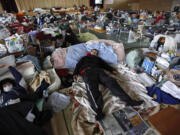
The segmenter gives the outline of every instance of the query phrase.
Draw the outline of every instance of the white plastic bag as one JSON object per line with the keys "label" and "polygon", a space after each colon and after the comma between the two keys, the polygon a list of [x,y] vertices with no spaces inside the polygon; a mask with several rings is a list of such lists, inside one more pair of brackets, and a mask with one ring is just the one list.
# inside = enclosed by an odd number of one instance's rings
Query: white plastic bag
{"label": "white plastic bag", "polygon": [[175,39],[177,43],[180,43],[180,34],[176,34]]}
{"label": "white plastic bag", "polygon": [[165,39],[165,43],[164,43],[162,51],[165,52],[172,51],[176,52],[177,50],[177,44],[176,40],[172,37],[165,35],[160,34],[156,36],[155,36],[153,40],[151,41],[150,48],[155,48],[157,45],[158,40],[162,37],[166,38]]}
{"label": "white plastic bag", "polygon": [[14,35],[5,39],[6,47],[8,48],[8,52],[11,53],[19,52],[24,51],[24,47],[22,38],[18,35],[16,35],[18,34]]}
{"label": "white plastic bag", "polygon": [[131,30],[130,30],[128,38],[128,43],[133,43],[137,41],[135,32],[134,32]]}
{"label": "white plastic bag", "polygon": [[135,49],[137,50],[133,50],[128,53],[126,57],[126,62],[128,66],[128,67],[133,68],[138,65],[139,65],[144,56],[143,55],[142,50],[140,49]]}
{"label": "white plastic bag", "polygon": [[0,56],[5,55],[7,53],[7,49],[6,49],[5,45],[0,44]]}
{"label": "white plastic bag", "polygon": [[43,64],[43,69],[46,69],[44,70],[52,68],[53,66],[50,60],[51,57],[49,56],[47,56],[44,61]]}
{"label": "white plastic bag", "polygon": [[1,29],[0,30],[0,40],[2,40],[10,36],[10,33],[7,28],[3,28]]}

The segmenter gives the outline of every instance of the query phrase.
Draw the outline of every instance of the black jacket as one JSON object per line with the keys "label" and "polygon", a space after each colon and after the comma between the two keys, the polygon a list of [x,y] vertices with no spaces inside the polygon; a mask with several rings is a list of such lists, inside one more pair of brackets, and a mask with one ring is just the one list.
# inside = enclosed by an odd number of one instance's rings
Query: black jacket
{"label": "black jacket", "polygon": [[85,56],[81,58],[79,62],[78,62],[74,71],[73,75],[78,75],[83,69],[88,68],[101,68],[106,70],[112,72],[114,69],[110,66],[103,60],[100,58],[94,55],[88,55],[90,56]]}

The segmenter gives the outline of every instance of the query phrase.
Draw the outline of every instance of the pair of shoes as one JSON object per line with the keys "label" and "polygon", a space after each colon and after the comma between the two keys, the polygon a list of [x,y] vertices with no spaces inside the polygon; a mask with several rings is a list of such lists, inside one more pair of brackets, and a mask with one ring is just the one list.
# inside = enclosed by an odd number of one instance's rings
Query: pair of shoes
{"label": "pair of shoes", "polygon": [[102,120],[105,116],[105,114],[103,113],[98,113],[96,116],[96,120],[98,121]]}

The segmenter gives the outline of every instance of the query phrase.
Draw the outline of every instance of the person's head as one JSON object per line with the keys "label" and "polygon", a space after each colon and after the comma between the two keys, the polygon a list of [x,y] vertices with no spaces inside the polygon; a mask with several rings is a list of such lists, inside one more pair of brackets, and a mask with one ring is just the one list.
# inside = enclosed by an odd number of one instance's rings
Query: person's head
{"label": "person's head", "polygon": [[94,49],[92,49],[90,53],[92,54],[90,55],[94,55],[97,56],[98,54],[98,50]]}
{"label": "person's head", "polygon": [[0,82],[0,90],[2,90],[2,92],[8,92],[12,90],[12,89],[15,85],[15,80],[8,78],[6,79],[5,79],[1,81]]}

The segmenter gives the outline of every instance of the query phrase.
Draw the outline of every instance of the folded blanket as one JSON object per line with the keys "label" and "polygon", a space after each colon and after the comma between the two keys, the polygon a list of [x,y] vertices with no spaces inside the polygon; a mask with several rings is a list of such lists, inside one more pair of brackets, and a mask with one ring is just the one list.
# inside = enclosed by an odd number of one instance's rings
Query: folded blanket
{"label": "folded blanket", "polygon": [[59,48],[57,49],[53,52],[52,57],[54,65],[55,70],[56,69],[60,69],[64,67],[66,58],[67,50],[67,48]]}
{"label": "folded blanket", "polygon": [[80,44],[74,45],[68,48],[68,52],[66,58],[65,67],[70,68],[75,68],[76,66],[76,65],[80,59],[84,56],[86,56],[87,52],[86,48],[84,43]]}

